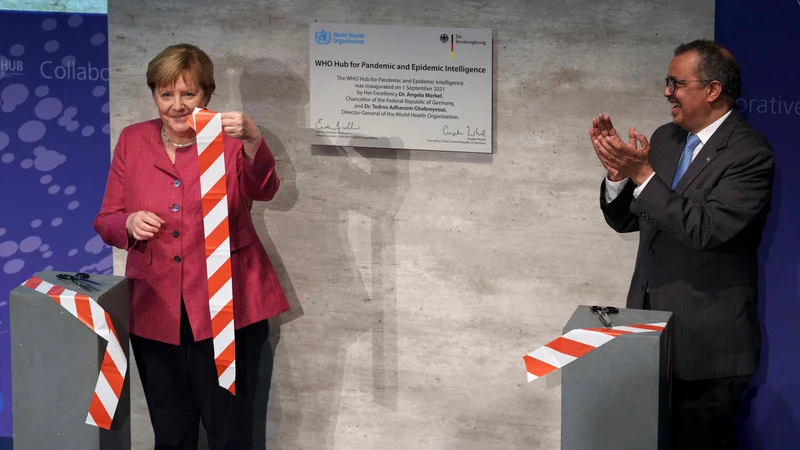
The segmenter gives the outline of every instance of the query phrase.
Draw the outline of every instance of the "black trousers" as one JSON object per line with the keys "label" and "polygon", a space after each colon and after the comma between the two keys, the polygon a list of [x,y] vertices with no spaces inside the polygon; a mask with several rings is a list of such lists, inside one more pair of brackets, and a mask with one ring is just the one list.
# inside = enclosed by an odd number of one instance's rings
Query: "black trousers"
{"label": "black trousers", "polygon": [[[750,384],[752,375],[742,376],[701,380],[683,380],[676,377],[672,379],[671,412],[671,449],[676,450],[735,450],[735,418],[741,407],[744,392]],[[643,309],[650,310],[649,294],[645,298]]]}
{"label": "black trousers", "polygon": [[735,450],[735,417],[741,407],[743,394],[750,383],[752,376],[735,377],[690,381],[673,379],[672,391],[671,438],[671,448],[675,450]]}
{"label": "black trousers", "polygon": [[130,341],[142,383],[155,437],[155,450],[197,450],[200,420],[206,430],[208,443],[211,450],[250,450],[253,446],[253,416],[261,355],[268,345],[268,321],[263,321],[235,331],[236,365],[236,396],[219,386],[216,373],[212,338],[195,343],[186,313],[182,308],[180,345],[176,346],[132,335]]}

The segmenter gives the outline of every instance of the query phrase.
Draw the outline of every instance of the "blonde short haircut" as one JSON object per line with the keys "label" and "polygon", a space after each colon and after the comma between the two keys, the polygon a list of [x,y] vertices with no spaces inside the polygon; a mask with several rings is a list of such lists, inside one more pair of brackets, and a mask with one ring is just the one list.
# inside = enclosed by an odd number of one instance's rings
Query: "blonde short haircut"
{"label": "blonde short haircut", "polygon": [[213,63],[204,51],[198,47],[190,44],[178,44],[167,47],[152,59],[148,65],[146,74],[147,84],[153,94],[158,87],[172,86],[182,75],[186,83],[192,83],[203,90],[206,100],[209,100],[215,90],[214,71]]}

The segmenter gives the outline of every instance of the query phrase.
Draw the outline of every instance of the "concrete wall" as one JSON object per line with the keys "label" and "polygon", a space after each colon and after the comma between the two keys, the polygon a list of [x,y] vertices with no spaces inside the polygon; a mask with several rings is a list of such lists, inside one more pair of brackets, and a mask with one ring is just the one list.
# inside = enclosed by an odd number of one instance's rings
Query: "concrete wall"
{"label": "concrete wall", "polygon": [[[261,237],[280,273],[294,310],[272,323],[276,356],[267,427],[269,449],[559,449],[560,393],[545,382],[526,384],[522,355],[555,338],[578,304],[623,305],[634,260],[636,236],[619,236],[606,226],[598,207],[598,189],[603,173],[587,138],[592,117],[609,112],[623,131],[632,124],[647,135],[670,118],[662,81],[674,47],[681,42],[713,35],[713,1],[454,1],[300,0],[208,2],[204,1],[109,1],[112,143],[124,126],[156,115],[144,78],[147,61],[168,44],[186,41],[202,46],[216,63],[218,91],[211,106],[218,110],[242,110],[257,121],[276,155],[283,188],[273,202],[256,205],[253,212]],[[307,138],[308,86],[308,23],[313,21],[493,28],[495,154],[481,155],[346,148],[312,148]],[[146,408],[134,369],[133,436],[138,449],[152,445]],[[115,269],[121,274],[125,254],[116,254]]]}

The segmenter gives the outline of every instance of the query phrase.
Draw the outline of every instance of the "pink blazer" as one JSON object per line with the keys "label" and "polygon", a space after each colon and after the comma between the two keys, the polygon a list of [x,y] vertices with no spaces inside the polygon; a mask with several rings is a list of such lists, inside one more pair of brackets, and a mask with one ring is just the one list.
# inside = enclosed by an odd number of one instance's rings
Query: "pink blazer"
{"label": "pink blazer", "polygon": [[[172,344],[179,345],[181,302],[183,298],[195,340],[212,338],[205,261],[205,252],[198,161],[196,144],[177,150],[174,166],[170,161],[160,140],[161,120],[155,119],[126,127],[120,134],[113,156],[103,203],[94,223],[95,230],[108,245],[128,250],[125,274],[130,284],[130,332],[139,336]],[[263,138],[252,164],[243,157],[243,141],[224,136],[231,250],[232,286],[234,301],[234,321],[236,329],[268,318],[288,310],[289,306],[272,264],[256,233],[250,213],[253,200],[267,201],[273,198],[280,184],[273,154]],[[153,212],[166,222],[155,236],[147,241],[136,241],[128,237],[125,224],[128,215],[141,210]]]}

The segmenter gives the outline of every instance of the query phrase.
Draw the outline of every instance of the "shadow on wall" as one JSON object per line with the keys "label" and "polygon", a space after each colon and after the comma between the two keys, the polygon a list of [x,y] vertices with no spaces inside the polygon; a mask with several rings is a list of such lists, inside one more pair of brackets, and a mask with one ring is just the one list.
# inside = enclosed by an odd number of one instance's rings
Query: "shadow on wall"
{"label": "shadow on wall", "polygon": [[[343,389],[345,363],[348,359],[348,351],[362,336],[369,335],[371,351],[370,366],[371,371],[372,403],[386,410],[396,412],[398,399],[397,273],[396,242],[396,216],[408,192],[410,151],[397,149],[404,145],[399,138],[380,137],[373,140],[375,147],[335,146],[312,146],[312,155],[325,158],[337,158],[337,191],[346,193],[346,198],[341,200],[332,222],[337,224],[339,240],[336,259],[340,259],[350,285],[344,298],[335,298],[338,305],[331,313],[342,313],[339,323],[325,329],[326,340],[332,340],[332,350],[325,359],[326,370],[330,375],[323,389],[324,395],[316,399],[315,407],[327,408],[331,413],[323,421],[325,432],[318,437],[326,441],[314,442],[309,448],[329,448],[333,446],[334,436]],[[360,383],[369,384],[370,380],[362,379]],[[356,144],[358,135],[350,142]],[[322,164],[329,165],[328,161],[322,159]],[[367,419],[367,430],[371,421]]]}
{"label": "shadow on wall", "polygon": [[[254,449],[266,449],[267,415],[276,350],[279,342],[281,325],[303,316],[303,309],[287,269],[269,232],[270,224],[262,222],[265,209],[284,212],[291,211],[299,197],[296,171],[286,147],[279,136],[286,126],[291,127],[304,120],[304,107],[307,102],[307,88],[302,79],[280,61],[268,58],[245,62],[241,70],[239,85],[243,112],[254,120],[269,146],[276,160],[276,170],[282,182],[274,198],[268,202],[256,202],[253,207],[252,214],[260,238],[275,270],[290,306],[290,310],[269,321],[270,339],[263,349],[259,374],[260,379],[256,395],[254,418]],[[277,411],[278,421],[282,415],[277,398],[273,398],[271,404],[278,407]],[[272,129],[263,125],[268,124]]]}
{"label": "shadow on wall", "polygon": [[[299,75],[279,60],[264,58],[236,64],[242,67],[239,87],[244,113],[253,118],[273,151],[282,185],[273,201],[255,203],[252,214],[260,235],[286,293],[292,310],[270,321],[271,346],[265,347],[262,359],[262,391],[257,393],[256,430],[256,449],[264,449],[268,435],[269,449],[328,448],[333,446],[342,394],[347,350],[364,337],[371,337],[372,402],[382,408],[397,410],[397,371],[395,218],[408,190],[409,152],[389,149],[347,147],[313,147],[310,158],[304,158],[306,164],[322,165],[311,170],[325,174],[324,182],[332,187],[314,210],[313,220],[306,222],[298,232],[309,241],[303,243],[313,260],[302,274],[314,277],[309,286],[311,293],[303,292],[307,311],[303,309],[287,269],[269,233],[268,216],[291,211],[300,197],[297,185],[297,171],[291,159],[294,142],[300,151],[308,151],[305,108],[309,101],[307,85]],[[279,345],[281,326],[304,316],[302,337]],[[390,148],[390,138],[379,138],[375,145]],[[270,386],[273,361],[277,362],[274,383]],[[269,402],[269,429],[267,433],[267,398]],[[366,379],[357,382],[369,384]]]}
{"label": "shadow on wall", "polygon": [[[738,440],[741,448],[751,450],[779,450],[796,448],[800,442],[800,419],[796,403],[800,395],[800,383],[796,378],[794,386],[782,386],[779,390],[768,381],[785,378],[785,375],[772,373],[773,370],[786,370],[786,359],[778,364],[777,359],[787,355],[778,355],[778,349],[786,348],[787,342],[772,343],[767,326],[767,318],[773,323],[787,323],[774,315],[787,315],[787,305],[792,304],[800,295],[797,289],[798,284],[785,281],[797,279],[800,268],[800,262],[797,257],[800,253],[798,242],[793,236],[794,230],[778,230],[778,223],[795,223],[786,219],[786,215],[795,213],[785,207],[783,175],[780,164],[776,170],[772,203],[773,209],[768,220],[759,254],[759,318],[762,329],[762,350],[760,368],[744,397],[743,407],[738,419],[740,423]],[[800,342],[797,330],[793,341]],[[768,304],[767,299],[781,304]],[[799,310],[789,316],[797,317]],[[787,259],[793,260],[791,264],[785,264]],[[773,363],[783,367],[775,369]],[[796,362],[787,364],[796,367]],[[774,263],[767,266],[772,258]],[[759,411],[753,416],[753,410]]]}
{"label": "shadow on wall", "polygon": [[[296,171],[286,147],[280,137],[282,133],[304,121],[304,108],[308,101],[307,87],[303,80],[283,63],[277,60],[264,58],[246,63],[242,69],[239,85],[243,112],[255,121],[276,159],[276,170],[281,180],[278,192],[271,201],[254,203],[252,214],[256,223],[262,218],[265,209],[284,212],[290,211],[295,205],[299,196]],[[291,308],[288,312],[280,315],[280,323],[285,324],[303,315],[303,311],[285,265],[269,233],[270,223],[259,228],[261,239],[276,271]]]}

